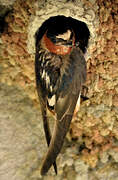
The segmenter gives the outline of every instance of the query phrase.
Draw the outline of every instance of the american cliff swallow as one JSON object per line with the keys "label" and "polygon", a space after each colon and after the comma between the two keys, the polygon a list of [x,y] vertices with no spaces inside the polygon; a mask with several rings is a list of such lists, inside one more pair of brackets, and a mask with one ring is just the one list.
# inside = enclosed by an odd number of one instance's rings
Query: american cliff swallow
{"label": "american cliff swallow", "polygon": [[[53,164],[56,174],[57,172],[56,159],[62,147],[64,140],[69,128],[73,115],[81,90],[82,86],[86,79],[86,62],[84,56],[87,47],[90,34],[88,27],[85,23],[71,18],[72,17],[58,16],[47,19],[37,31],[35,35],[36,41],[35,71],[36,73],[36,82],[37,90],[41,107],[44,129],[47,142],[49,148],[42,164],[41,170],[41,174],[44,175],[46,174]],[[48,122],[47,109],[49,109],[55,117],[55,121],[54,130],[51,136],[51,134]]]}

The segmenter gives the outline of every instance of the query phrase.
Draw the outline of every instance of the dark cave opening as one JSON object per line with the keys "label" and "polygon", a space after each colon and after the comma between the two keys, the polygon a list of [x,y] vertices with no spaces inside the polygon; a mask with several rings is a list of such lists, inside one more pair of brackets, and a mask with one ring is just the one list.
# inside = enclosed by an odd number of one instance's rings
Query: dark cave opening
{"label": "dark cave opening", "polygon": [[90,36],[90,32],[86,23],[78,20],[71,17],[67,17],[62,15],[57,15],[59,16],[53,16],[51,17],[45,21],[43,23],[39,28],[36,33],[35,35],[36,41],[36,45],[37,47],[37,43],[40,41],[44,34],[47,30],[48,29],[50,29],[52,33],[53,30],[53,34],[57,35],[57,34],[66,32],[67,29],[72,29],[74,31],[75,35],[76,42],[74,43],[78,44],[78,45],[83,52],[84,54],[86,51],[86,49],[88,45],[88,40]]}

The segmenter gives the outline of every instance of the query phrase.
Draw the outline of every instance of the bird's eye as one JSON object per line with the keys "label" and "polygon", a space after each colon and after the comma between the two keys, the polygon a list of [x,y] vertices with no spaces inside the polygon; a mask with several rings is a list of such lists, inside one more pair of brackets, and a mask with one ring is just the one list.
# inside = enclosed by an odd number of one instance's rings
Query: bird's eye
{"label": "bird's eye", "polygon": [[79,47],[80,43],[78,42],[76,42],[75,45],[77,47]]}

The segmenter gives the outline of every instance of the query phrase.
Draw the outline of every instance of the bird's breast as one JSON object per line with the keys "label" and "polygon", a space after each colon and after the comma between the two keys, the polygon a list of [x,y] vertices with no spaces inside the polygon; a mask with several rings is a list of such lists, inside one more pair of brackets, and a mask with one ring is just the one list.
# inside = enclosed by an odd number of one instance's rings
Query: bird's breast
{"label": "bird's breast", "polygon": [[40,74],[38,75],[41,77],[39,77],[42,84],[42,88],[46,90],[48,98],[49,97],[50,97],[55,94],[56,91],[58,87],[58,85],[60,78],[60,69],[62,65],[62,60],[61,56],[56,55],[45,50],[44,52],[44,49],[40,49],[39,54],[38,60],[39,62],[39,70]]}

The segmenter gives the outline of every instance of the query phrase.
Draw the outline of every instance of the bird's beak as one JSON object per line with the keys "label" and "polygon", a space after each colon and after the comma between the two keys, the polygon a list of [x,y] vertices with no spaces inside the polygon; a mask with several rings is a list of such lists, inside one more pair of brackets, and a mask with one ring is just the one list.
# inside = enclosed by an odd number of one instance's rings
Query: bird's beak
{"label": "bird's beak", "polygon": [[73,41],[71,40],[66,40],[60,39],[58,40],[57,38],[55,45],[60,46],[72,47],[73,45]]}
{"label": "bird's beak", "polygon": [[73,42],[71,41],[67,41],[61,44],[68,47],[72,47],[73,46]]}

